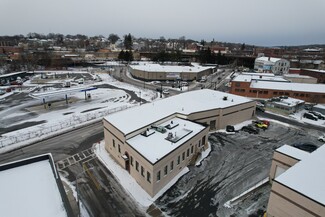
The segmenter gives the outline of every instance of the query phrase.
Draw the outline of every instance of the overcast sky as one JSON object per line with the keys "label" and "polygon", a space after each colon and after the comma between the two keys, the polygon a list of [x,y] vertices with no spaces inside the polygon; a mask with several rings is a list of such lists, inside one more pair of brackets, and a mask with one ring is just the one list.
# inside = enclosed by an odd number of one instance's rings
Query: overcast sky
{"label": "overcast sky", "polygon": [[100,35],[108,36],[111,32],[121,36],[130,33],[136,37],[158,38],[163,35],[166,39],[184,36],[188,39],[211,41],[213,38],[217,41],[234,42],[266,46],[310,44],[325,44],[325,0],[166,0],[162,1],[148,0],[20,0],[0,0],[1,9],[0,16],[0,35],[26,34],[33,32],[47,34],[51,32],[55,33],[70,34]]}

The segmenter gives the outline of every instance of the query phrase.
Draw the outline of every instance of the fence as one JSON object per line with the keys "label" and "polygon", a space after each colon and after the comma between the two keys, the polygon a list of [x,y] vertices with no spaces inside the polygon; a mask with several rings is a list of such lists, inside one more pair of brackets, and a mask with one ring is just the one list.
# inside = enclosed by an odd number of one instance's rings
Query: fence
{"label": "fence", "polygon": [[133,106],[124,105],[126,106],[117,107],[117,108],[101,110],[97,110],[86,114],[74,115],[68,119],[62,121],[57,124],[47,124],[37,125],[27,132],[23,129],[22,132],[17,131],[15,135],[6,137],[7,136],[0,137],[0,148],[21,142],[24,142],[28,140],[43,137],[49,136],[64,130],[68,128],[73,128],[79,126],[84,123],[91,121],[94,121],[101,118],[106,116],[112,113],[124,110]]}

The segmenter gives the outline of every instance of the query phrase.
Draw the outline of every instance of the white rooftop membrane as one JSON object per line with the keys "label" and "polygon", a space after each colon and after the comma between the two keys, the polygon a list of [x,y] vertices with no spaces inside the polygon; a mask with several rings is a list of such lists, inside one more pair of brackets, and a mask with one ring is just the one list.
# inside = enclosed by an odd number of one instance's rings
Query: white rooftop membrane
{"label": "white rooftop membrane", "polygon": [[[146,104],[120,112],[105,117],[105,119],[126,135],[136,130],[153,123],[163,118],[171,115],[177,113],[188,115],[192,113],[215,109],[224,108],[240,104],[251,102],[253,101],[248,98],[231,94],[207,89],[192,91],[184,93],[171,97],[166,98],[152,103]],[[222,100],[226,96],[228,100]]]}
{"label": "white rooftop membrane", "polygon": [[[196,135],[198,133],[202,131],[205,127],[199,124],[189,121],[178,118],[174,118],[160,125],[161,126],[165,126],[172,122],[179,125],[169,130],[165,133],[156,132],[147,137],[140,134],[126,141],[128,144],[140,153],[153,164],[155,163],[169,153],[179,147],[185,142]],[[166,139],[168,135],[168,133],[172,133],[173,137],[179,136],[180,139],[174,143]]]}
{"label": "white rooftop membrane", "polygon": [[1,216],[12,217],[66,217],[67,215],[61,196],[54,177],[53,171],[50,164],[47,160],[37,162],[13,168],[1,171],[0,174],[0,210]]}
{"label": "white rooftop membrane", "polygon": [[311,199],[320,203],[325,207],[325,166],[324,168],[325,162],[325,144],[306,157],[282,174],[275,179],[278,182],[294,190]]}

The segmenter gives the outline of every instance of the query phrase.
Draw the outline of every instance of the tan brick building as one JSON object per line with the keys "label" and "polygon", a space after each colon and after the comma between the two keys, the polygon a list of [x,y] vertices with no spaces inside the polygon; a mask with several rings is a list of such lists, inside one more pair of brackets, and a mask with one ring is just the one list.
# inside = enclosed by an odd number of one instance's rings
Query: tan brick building
{"label": "tan brick building", "polygon": [[325,216],[325,171],[324,167],[325,163],[325,147],[324,145],[317,150],[310,154],[290,146],[285,145],[276,150],[273,157],[270,175],[270,179],[272,182],[272,187],[267,209],[267,217],[304,217]]}
{"label": "tan brick building", "polygon": [[208,147],[207,141],[207,137],[209,130],[216,130],[221,128],[225,128],[226,125],[239,123],[249,119],[254,115],[255,107],[255,102],[243,97],[216,91],[208,90],[201,90],[188,92],[134,108],[107,116],[104,120],[105,147],[115,161],[123,168],[127,170],[130,174],[149,195],[154,196],[187,166],[195,161],[202,151]]}

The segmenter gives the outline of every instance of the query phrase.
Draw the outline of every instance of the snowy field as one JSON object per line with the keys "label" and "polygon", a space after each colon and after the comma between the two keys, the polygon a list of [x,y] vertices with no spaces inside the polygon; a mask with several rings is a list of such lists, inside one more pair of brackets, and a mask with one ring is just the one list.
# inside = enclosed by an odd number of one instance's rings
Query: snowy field
{"label": "snowy field", "polygon": [[[52,86],[48,84],[34,85],[29,81],[24,84],[22,89],[17,89],[12,92],[1,95],[1,102],[0,111],[1,119],[0,130],[2,129],[0,140],[0,152],[4,152],[50,136],[94,121],[99,121],[105,116],[113,112],[117,112],[135,106],[140,105],[139,101],[146,102],[150,102],[156,98],[156,93],[147,89],[141,89],[115,80],[106,73],[95,74],[102,79],[100,82],[92,81],[91,85],[99,88],[88,92],[92,97],[85,99],[85,92],[68,93],[68,104],[66,104],[65,98],[65,94],[59,95],[52,98],[50,109],[47,103],[44,108],[42,99],[36,99],[29,96],[31,92],[34,94],[52,92],[66,90],[66,88],[60,88]],[[77,84],[76,87],[89,87],[85,84]],[[69,71],[70,74],[77,73],[81,73],[78,71]],[[47,102],[50,100],[46,98]]]}

